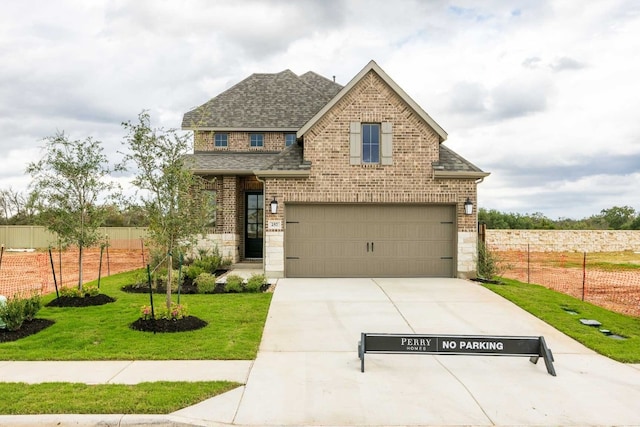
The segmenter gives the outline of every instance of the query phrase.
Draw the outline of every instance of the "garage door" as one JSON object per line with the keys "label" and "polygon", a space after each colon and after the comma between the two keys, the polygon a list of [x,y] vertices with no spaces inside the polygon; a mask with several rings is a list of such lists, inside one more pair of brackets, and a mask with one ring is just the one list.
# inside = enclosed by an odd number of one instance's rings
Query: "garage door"
{"label": "garage door", "polygon": [[454,277],[455,245],[455,206],[397,205],[309,204],[299,205],[286,204],[285,252],[286,277]]}

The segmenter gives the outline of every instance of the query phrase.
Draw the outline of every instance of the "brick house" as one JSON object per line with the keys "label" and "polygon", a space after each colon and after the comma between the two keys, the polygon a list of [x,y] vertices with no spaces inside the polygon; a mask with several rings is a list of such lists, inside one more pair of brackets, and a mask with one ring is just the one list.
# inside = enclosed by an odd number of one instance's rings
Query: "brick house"
{"label": "brick house", "polygon": [[477,184],[488,174],[444,146],[447,133],[372,60],[344,87],[311,71],[299,76],[288,70],[274,74],[254,74],[184,116],[182,128],[194,131],[194,153],[189,155],[194,172],[210,180],[218,208],[214,227],[206,237],[235,261],[260,261],[269,277],[474,277],[477,230]]}

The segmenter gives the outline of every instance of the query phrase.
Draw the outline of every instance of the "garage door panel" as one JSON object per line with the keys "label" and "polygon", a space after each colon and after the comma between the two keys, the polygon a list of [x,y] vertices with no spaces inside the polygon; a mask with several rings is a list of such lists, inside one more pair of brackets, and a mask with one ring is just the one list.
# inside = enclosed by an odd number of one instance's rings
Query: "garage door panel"
{"label": "garage door panel", "polygon": [[287,205],[285,236],[286,275],[290,277],[392,277],[415,276],[450,277],[454,276],[455,224],[455,210],[454,206],[406,205]]}

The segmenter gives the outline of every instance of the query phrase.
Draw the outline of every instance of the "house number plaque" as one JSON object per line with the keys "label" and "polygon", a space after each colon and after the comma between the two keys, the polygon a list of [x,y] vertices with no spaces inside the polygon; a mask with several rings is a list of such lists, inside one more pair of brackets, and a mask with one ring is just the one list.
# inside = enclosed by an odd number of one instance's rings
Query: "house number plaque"
{"label": "house number plaque", "polygon": [[282,229],[282,221],[280,220],[269,220],[268,223],[268,229],[271,230],[278,230]]}

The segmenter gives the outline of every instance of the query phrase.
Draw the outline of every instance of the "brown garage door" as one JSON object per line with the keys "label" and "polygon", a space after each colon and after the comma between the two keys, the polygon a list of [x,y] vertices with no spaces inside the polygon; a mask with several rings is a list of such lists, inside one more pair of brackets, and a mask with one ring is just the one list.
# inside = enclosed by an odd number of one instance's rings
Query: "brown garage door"
{"label": "brown garage door", "polygon": [[296,205],[286,204],[285,255],[287,277],[455,277],[455,210],[453,206],[332,204],[312,204]]}

